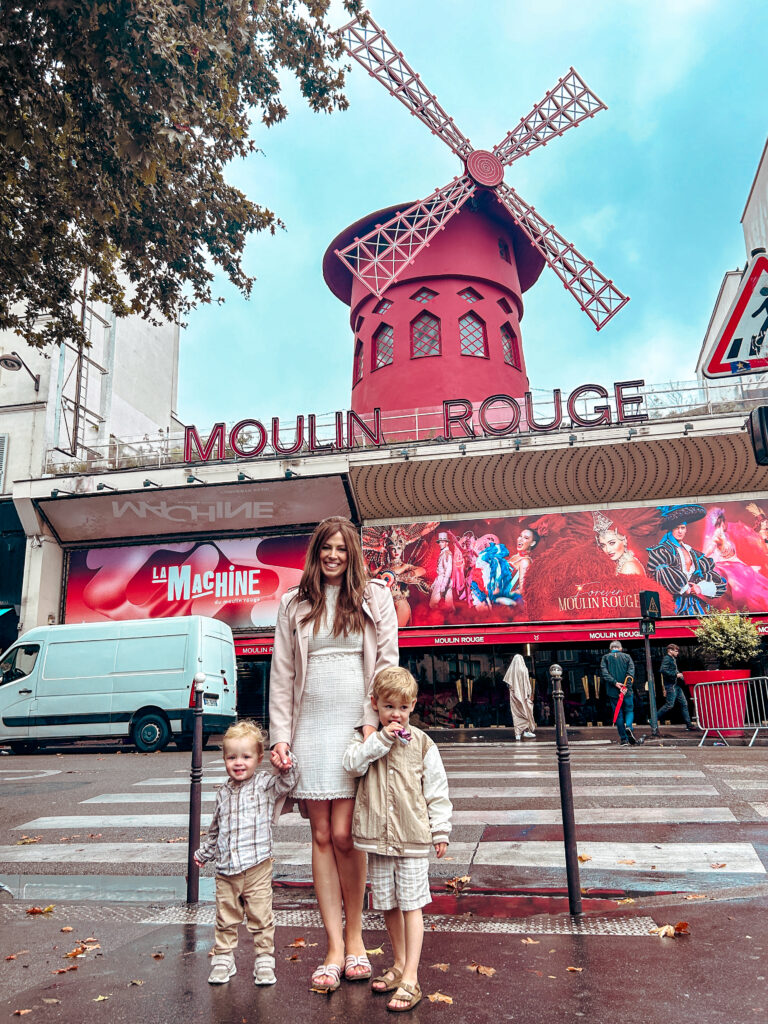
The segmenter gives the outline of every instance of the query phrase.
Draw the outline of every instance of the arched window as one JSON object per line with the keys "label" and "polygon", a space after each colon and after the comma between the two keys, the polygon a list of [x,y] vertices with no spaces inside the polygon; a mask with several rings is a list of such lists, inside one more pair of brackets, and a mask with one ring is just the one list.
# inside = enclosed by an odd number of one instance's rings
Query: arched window
{"label": "arched window", "polygon": [[427,356],[439,356],[441,347],[440,342],[440,320],[425,310],[411,322],[411,357],[415,358]]}
{"label": "arched window", "polygon": [[364,362],[364,352],[362,339],[356,339],[353,366],[353,387],[359,383],[363,376]]}
{"label": "arched window", "polygon": [[470,312],[459,318],[460,350],[462,355],[487,357],[487,346],[485,324],[475,313]]}
{"label": "arched window", "polygon": [[516,334],[509,323],[502,323],[500,330],[505,364],[506,363],[518,370],[521,370],[521,363],[519,342]]}
{"label": "arched window", "polygon": [[394,335],[393,327],[387,324],[381,324],[374,334],[373,339],[372,370],[376,370],[392,363],[393,359]]}

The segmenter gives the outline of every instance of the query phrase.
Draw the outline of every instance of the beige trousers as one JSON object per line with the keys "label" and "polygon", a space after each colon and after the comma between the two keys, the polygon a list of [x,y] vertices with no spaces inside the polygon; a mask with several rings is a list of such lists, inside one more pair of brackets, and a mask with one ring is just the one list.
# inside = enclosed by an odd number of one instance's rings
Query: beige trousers
{"label": "beige trousers", "polygon": [[531,699],[527,697],[521,697],[510,687],[509,692],[511,709],[515,734],[519,737],[525,731],[535,732],[536,728],[535,720],[533,712],[533,704]]}
{"label": "beige trousers", "polygon": [[274,954],[274,919],[272,907],[272,859],[270,858],[235,876],[216,875],[215,882],[216,891],[215,954],[232,953],[237,947],[239,926],[245,914],[246,927],[253,937],[255,954]]}

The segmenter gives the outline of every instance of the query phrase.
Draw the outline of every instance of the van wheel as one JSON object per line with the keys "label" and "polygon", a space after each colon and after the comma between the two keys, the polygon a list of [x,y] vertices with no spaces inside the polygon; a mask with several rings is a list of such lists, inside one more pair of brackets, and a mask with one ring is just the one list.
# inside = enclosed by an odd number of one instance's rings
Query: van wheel
{"label": "van wheel", "polygon": [[21,755],[33,753],[37,751],[39,746],[37,742],[33,741],[24,741],[22,742],[13,742],[9,743],[10,748],[13,753]]}
{"label": "van wheel", "polygon": [[132,731],[134,744],[140,752],[152,752],[163,749],[169,743],[171,736],[168,724],[164,717],[155,713],[149,713],[141,716],[135,723]]}

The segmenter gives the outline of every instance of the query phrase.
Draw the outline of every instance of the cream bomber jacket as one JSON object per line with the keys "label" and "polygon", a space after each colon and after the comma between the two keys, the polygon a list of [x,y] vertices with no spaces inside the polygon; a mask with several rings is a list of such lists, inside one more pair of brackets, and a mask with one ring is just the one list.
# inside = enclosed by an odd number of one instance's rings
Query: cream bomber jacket
{"label": "cream bomber jacket", "polygon": [[353,842],[357,849],[388,856],[427,857],[432,844],[450,841],[452,806],[449,798],[447,776],[437,747],[429,737],[415,726],[410,726],[412,738],[405,747],[382,730],[372,734],[363,742],[361,733],[356,733],[344,754],[343,765],[346,771],[361,779],[358,787],[352,825]]}

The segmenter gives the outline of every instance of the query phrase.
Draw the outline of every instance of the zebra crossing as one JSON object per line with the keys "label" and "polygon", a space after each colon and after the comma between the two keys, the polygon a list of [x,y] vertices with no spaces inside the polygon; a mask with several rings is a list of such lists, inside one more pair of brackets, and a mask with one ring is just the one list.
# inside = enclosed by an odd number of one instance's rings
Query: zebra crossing
{"label": "zebra crossing", "polygon": [[[700,891],[720,886],[766,882],[766,866],[751,841],[736,841],[749,823],[768,819],[768,769],[756,763],[702,766],[702,758],[690,760],[684,748],[659,747],[627,751],[612,745],[595,743],[570,748],[576,823],[586,836],[578,836],[583,886],[621,889],[667,889]],[[454,839],[444,860],[432,860],[431,872],[436,878],[467,874],[506,888],[563,886],[564,866],[556,752],[553,743],[534,741],[524,744],[448,744],[441,748],[454,808]],[[80,801],[77,813],[33,818],[13,827],[13,832],[41,838],[33,845],[0,847],[0,861],[23,871],[25,866],[87,863],[107,873],[116,864],[178,865],[179,873],[186,862],[188,775],[183,768],[169,777],[139,779],[124,792],[105,792]],[[295,812],[283,816],[275,832],[276,877],[308,877],[311,861],[308,824]],[[218,787],[227,777],[221,761],[212,759],[204,766],[202,789],[204,827]],[[662,842],[647,842],[649,830],[662,826]],[[708,841],[708,830],[717,837]]]}

